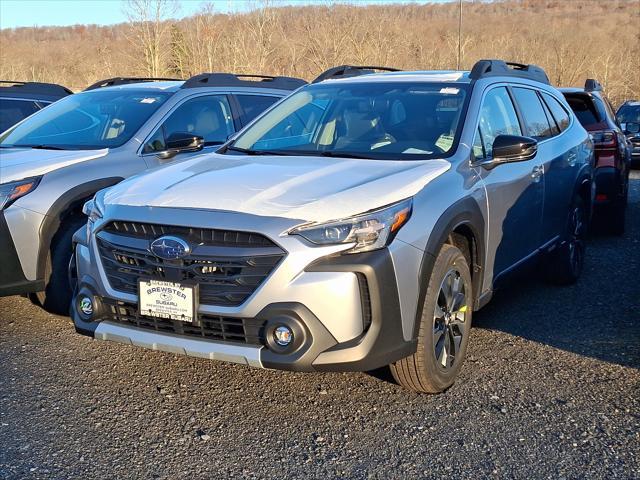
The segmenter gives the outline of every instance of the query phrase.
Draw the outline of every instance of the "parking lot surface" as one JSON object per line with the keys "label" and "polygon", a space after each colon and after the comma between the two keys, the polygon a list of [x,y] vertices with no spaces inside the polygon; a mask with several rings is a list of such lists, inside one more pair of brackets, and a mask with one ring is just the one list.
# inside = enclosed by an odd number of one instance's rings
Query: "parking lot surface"
{"label": "parking lot surface", "polygon": [[622,238],[596,235],[589,241],[586,271],[574,287],[552,287],[531,275],[515,280],[510,288],[501,291],[486,308],[476,314],[466,363],[456,384],[441,396],[411,394],[390,382],[384,371],[367,374],[303,374],[262,370],[177,356],[93,340],[75,334],[68,319],[46,314],[21,297],[0,298],[0,479],[47,478],[279,478],[565,478],[640,478],[640,172],[633,172],[626,234]]}

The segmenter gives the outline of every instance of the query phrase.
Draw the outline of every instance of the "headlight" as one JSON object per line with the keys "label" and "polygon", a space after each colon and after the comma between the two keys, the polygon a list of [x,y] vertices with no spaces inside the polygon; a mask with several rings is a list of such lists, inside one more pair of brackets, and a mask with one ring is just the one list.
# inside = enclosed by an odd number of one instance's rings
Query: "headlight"
{"label": "headlight", "polygon": [[317,245],[355,244],[347,253],[365,252],[382,248],[391,242],[399,230],[410,218],[413,202],[409,199],[381,209],[346,219],[322,224],[317,224],[298,227],[290,231],[289,234],[298,235]]}
{"label": "headlight", "polygon": [[41,177],[31,177],[20,181],[10,182],[4,184],[0,184],[0,210],[7,208],[18,199],[26,195],[35,189],[40,181]]}

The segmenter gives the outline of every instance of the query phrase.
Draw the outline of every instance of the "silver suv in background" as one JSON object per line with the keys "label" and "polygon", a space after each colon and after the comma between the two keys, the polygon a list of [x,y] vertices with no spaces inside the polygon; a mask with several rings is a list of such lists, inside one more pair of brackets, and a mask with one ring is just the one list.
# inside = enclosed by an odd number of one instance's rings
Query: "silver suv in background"
{"label": "silver suv in background", "polygon": [[111,340],[165,351],[268,368],[304,371],[366,371],[389,364],[398,383],[418,392],[440,392],[451,386],[464,361],[473,313],[489,301],[497,285],[518,267],[541,256],[552,282],[575,283],[583,267],[585,234],[593,198],[593,143],[559,91],[550,86],[547,76],[539,67],[483,59],[469,72],[372,72],[374,68],[338,67],[268,110],[217,152],[135,177],[98,193],[86,206],[89,224],[75,235],[78,288],[71,311],[77,331],[101,340]]}
{"label": "silver suv in background", "polygon": [[83,92],[68,97],[33,115],[0,135],[0,295],[28,294],[49,312],[67,314],[71,296],[67,268],[71,255],[72,233],[87,221],[81,211],[82,205],[98,191],[142,171],[214,150],[261,112],[306,82],[289,77],[241,76],[217,73],[199,75],[184,81],[150,81],[158,79],[119,78],[100,81]]}

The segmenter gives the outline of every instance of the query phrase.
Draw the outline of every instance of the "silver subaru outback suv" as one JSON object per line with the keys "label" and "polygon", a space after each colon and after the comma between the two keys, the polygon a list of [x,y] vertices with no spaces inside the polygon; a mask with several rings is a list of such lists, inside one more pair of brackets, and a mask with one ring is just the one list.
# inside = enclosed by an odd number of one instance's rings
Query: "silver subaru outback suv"
{"label": "silver subaru outback suv", "polygon": [[75,234],[78,288],[70,310],[78,332],[92,337],[181,354],[260,367],[301,371],[365,371],[388,365],[399,384],[418,392],[440,392],[452,385],[465,357],[473,312],[487,303],[501,280],[527,261],[544,256],[551,281],[571,284],[579,277],[584,257],[584,237],[593,195],[591,140],[540,67],[484,59],[469,72],[374,72],[380,67],[336,67],[265,112],[216,153],[147,173],[102,191],[85,205],[89,225]]}
{"label": "silver subaru outback suv", "polygon": [[0,135],[0,289],[0,295],[26,294],[50,312],[67,315],[72,293],[67,276],[73,232],[87,221],[81,210],[83,204],[99,190],[145,170],[213,151],[265,109],[307,82],[288,77],[241,76],[219,73],[198,75],[185,81],[136,78],[114,78],[98,82],[81,93],[69,96],[33,115]]}

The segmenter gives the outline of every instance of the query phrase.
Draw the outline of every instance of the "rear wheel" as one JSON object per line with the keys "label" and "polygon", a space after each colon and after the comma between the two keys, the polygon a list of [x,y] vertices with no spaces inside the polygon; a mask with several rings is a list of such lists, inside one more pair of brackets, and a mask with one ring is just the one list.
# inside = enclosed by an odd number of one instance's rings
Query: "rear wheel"
{"label": "rear wheel", "polygon": [[435,262],[428,285],[422,312],[418,335],[418,344],[416,353],[390,365],[391,372],[395,380],[404,387],[417,392],[432,393],[442,392],[452,385],[464,361],[471,326],[472,306],[472,286],[469,266],[462,252],[454,246],[444,244]]}
{"label": "rear wheel", "polygon": [[585,252],[585,240],[587,229],[587,214],[585,205],[581,197],[577,196],[573,202],[568,217],[565,235],[560,244],[550,255],[548,259],[548,280],[556,284],[563,285],[567,285],[575,283],[581,274],[584,264]]}
{"label": "rear wheel", "polygon": [[73,286],[69,282],[68,268],[72,253],[72,237],[75,232],[86,223],[86,219],[79,217],[74,217],[63,223],[53,240],[45,269],[46,286],[44,291],[34,293],[29,295],[32,302],[40,306],[49,313],[68,316],[72,295]]}

